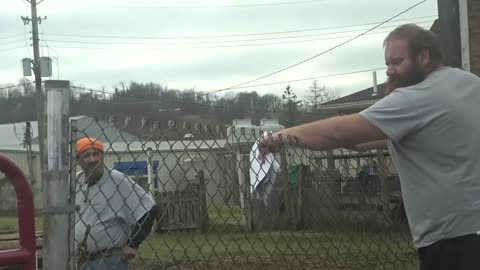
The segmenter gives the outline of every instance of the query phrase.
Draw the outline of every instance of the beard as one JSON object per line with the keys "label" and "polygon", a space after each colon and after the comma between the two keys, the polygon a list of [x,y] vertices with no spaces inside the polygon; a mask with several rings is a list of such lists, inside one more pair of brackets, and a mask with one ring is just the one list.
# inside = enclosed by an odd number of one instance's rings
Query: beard
{"label": "beard", "polygon": [[386,91],[388,95],[393,91],[398,88],[411,86],[417,84],[421,82],[426,79],[426,74],[421,68],[419,64],[415,62],[416,63],[412,63],[405,74],[393,76],[388,77],[386,84]]}
{"label": "beard", "polygon": [[83,169],[85,176],[86,182],[88,183],[92,183],[92,184],[99,180],[99,179],[103,174],[103,166],[99,161],[98,163],[96,162],[97,163],[87,164]]}

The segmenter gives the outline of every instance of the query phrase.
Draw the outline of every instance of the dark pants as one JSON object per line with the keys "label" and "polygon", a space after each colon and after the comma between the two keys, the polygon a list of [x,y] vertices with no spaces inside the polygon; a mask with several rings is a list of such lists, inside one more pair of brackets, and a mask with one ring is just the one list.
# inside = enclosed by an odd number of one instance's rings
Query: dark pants
{"label": "dark pants", "polygon": [[480,236],[476,234],[468,235],[442,240],[428,246],[420,248],[418,250],[420,262],[420,270],[480,270]]}

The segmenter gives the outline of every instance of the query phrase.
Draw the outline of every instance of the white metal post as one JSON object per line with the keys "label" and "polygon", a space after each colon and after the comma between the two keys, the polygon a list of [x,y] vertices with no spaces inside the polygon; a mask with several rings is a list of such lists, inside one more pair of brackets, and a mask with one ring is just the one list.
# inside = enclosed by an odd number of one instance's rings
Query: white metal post
{"label": "white metal post", "polygon": [[154,196],[155,194],[155,189],[154,182],[155,180],[153,170],[153,162],[152,158],[153,152],[152,154],[152,149],[149,147],[147,150],[147,157],[148,161],[147,168],[148,182],[150,194]]}
{"label": "white metal post", "polygon": [[373,89],[372,96],[374,96],[378,95],[378,89],[377,80],[377,76],[376,71],[373,71],[372,75],[373,79]]}
{"label": "white metal post", "polygon": [[245,190],[246,192],[245,183],[245,177],[248,177],[245,175],[244,168],[245,168],[244,163],[244,155],[241,150],[240,146],[237,150],[236,155],[236,159],[237,171],[239,188],[240,196],[240,207],[242,211],[242,217],[241,224],[245,226],[247,223],[246,211],[245,204],[246,204],[245,199]]}
{"label": "white metal post", "polygon": [[69,138],[68,134],[69,126],[69,107],[70,85],[69,81],[47,80],[45,83],[47,102],[47,169],[44,185],[43,196],[44,231],[43,236],[44,241],[43,246],[43,269],[70,269],[69,261],[72,242],[69,246],[69,224],[70,214],[74,211],[74,207],[70,207],[69,202],[69,154]]}

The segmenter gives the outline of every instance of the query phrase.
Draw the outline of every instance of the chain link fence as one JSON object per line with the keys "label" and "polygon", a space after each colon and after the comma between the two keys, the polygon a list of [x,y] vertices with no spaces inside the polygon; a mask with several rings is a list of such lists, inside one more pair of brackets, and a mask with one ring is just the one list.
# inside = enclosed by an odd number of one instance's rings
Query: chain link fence
{"label": "chain link fence", "polygon": [[[136,129],[128,128],[130,123],[120,124],[113,117],[110,122],[95,121],[84,123],[72,121],[72,148],[77,139],[87,136],[103,141],[105,148],[104,167],[108,174],[117,171],[125,175],[122,181],[132,180],[136,187],[128,192],[124,190],[112,190],[109,195],[102,192],[86,195],[97,198],[91,206],[97,212],[87,218],[78,209],[71,225],[72,234],[80,228],[91,226],[89,241],[75,241],[76,247],[88,255],[106,249],[105,243],[118,243],[118,239],[127,236],[111,235],[104,229],[94,231],[92,223],[105,227],[110,226],[102,220],[107,212],[119,217],[125,205],[112,205],[114,193],[121,193],[125,201],[133,199],[137,209],[128,209],[133,212],[144,207],[144,196],[152,196],[158,207],[153,230],[139,248],[137,257],[129,261],[130,269],[417,269],[417,257],[406,222],[398,176],[387,152],[379,151],[360,153],[342,149],[324,152],[312,151],[296,147],[289,147],[276,154],[274,160],[267,159],[266,165],[255,165],[256,156],[251,154],[255,142],[260,136],[257,130],[185,124],[181,127],[172,122],[163,124],[142,122]],[[80,169],[73,154],[70,171],[72,192],[78,198],[85,197],[85,183],[77,182]],[[82,255],[77,251],[77,262]],[[137,191],[139,186],[146,194]]]}

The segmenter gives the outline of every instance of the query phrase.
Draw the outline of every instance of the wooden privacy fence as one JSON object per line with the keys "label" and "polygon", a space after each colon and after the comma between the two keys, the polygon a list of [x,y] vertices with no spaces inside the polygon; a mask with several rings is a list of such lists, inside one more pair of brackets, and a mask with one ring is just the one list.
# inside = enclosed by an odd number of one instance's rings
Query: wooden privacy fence
{"label": "wooden privacy fence", "polygon": [[203,232],[206,231],[209,222],[208,215],[208,211],[206,201],[206,194],[203,171],[199,171],[196,177],[198,186],[198,188],[195,188],[179,191],[158,192],[156,195],[156,199],[159,209],[159,221],[157,229],[158,231],[173,230],[198,229]]}

